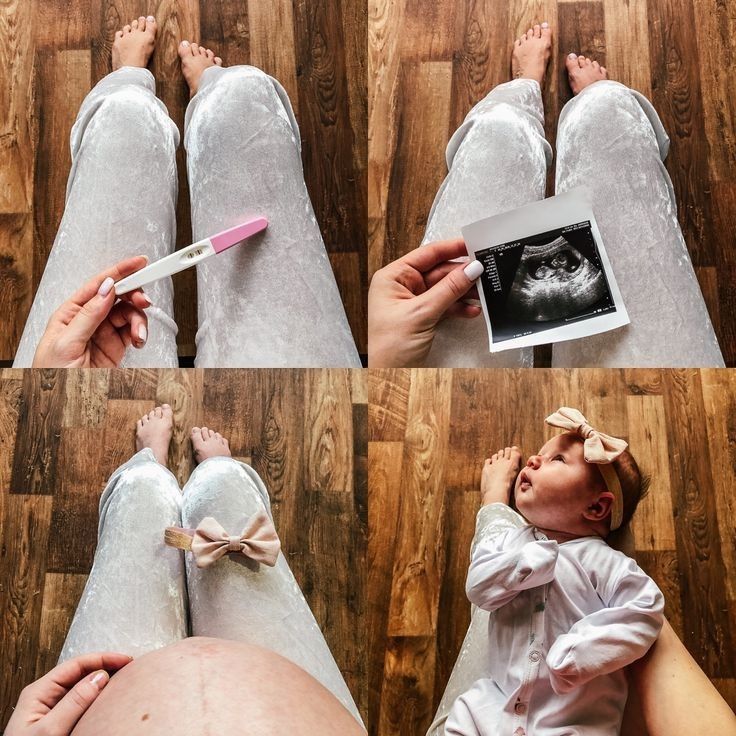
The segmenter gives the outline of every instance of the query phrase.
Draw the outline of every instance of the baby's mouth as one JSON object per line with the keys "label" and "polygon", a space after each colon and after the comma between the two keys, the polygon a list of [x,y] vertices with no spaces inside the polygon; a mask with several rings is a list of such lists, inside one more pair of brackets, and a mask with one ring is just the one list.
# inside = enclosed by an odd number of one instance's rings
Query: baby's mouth
{"label": "baby's mouth", "polygon": [[519,486],[519,490],[523,492],[531,489],[532,485],[526,472],[527,471],[521,471],[519,478],[520,480]]}

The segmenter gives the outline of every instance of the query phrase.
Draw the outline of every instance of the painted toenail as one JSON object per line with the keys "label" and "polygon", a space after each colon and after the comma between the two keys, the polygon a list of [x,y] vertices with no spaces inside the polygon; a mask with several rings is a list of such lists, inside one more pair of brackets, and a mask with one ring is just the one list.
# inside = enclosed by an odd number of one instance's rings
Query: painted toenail
{"label": "painted toenail", "polygon": [[152,22],[156,21],[155,20],[154,16],[148,16],[147,19],[147,21]]}
{"label": "painted toenail", "polygon": [[576,59],[577,57],[578,56],[574,53],[570,53],[568,57],[570,59]]}
{"label": "painted toenail", "polygon": [[190,42],[185,40],[183,40],[181,45],[186,46],[190,46]]}
{"label": "painted toenail", "polygon": [[549,24],[547,22],[543,22],[542,24],[542,28],[546,28],[545,29],[549,27]]}

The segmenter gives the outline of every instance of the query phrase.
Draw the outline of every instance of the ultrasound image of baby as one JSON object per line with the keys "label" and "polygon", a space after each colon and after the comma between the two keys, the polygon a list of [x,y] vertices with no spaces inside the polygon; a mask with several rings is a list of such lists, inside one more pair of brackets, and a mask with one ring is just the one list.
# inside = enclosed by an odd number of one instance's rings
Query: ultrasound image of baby
{"label": "ultrasound image of baby", "polygon": [[603,272],[587,259],[564,237],[560,236],[547,244],[525,246],[508,298],[506,308],[507,313],[522,321],[544,322],[570,317],[593,305],[607,294],[607,286]]}

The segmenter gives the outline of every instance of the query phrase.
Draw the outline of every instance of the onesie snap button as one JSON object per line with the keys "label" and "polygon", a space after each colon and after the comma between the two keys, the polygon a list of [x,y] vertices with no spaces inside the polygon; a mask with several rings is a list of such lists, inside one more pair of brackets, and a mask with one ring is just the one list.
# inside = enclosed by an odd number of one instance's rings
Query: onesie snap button
{"label": "onesie snap button", "polygon": [[526,705],[523,703],[516,703],[515,708],[515,713],[519,715],[523,715],[526,711]]}
{"label": "onesie snap button", "polygon": [[537,650],[532,650],[529,654],[529,659],[533,662],[538,662],[540,659],[540,652]]}

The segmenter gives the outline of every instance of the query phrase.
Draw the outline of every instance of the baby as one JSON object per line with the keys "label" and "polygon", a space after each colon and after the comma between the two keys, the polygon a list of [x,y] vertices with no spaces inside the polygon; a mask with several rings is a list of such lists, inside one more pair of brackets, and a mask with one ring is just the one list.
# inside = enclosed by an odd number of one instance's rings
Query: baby
{"label": "baby", "polygon": [[465,588],[471,603],[490,612],[488,636],[489,678],[480,679],[455,700],[445,725],[445,734],[469,736],[618,735],[628,690],[624,667],[644,655],[656,639],[663,623],[663,596],[654,582],[627,556],[610,548],[605,540],[611,532],[630,521],[642,494],[642,477],[625,441],[602,434],[591,427],[579,411],[563,407],[545,421],[568,431],[547,442],[519,473],[521,456],[516,447],[504,449],[485,462],[481,487],[484,504],[508,504],[512,489],[516,508],[528,523],[476,543]]}

